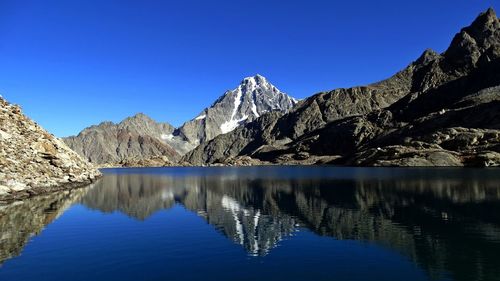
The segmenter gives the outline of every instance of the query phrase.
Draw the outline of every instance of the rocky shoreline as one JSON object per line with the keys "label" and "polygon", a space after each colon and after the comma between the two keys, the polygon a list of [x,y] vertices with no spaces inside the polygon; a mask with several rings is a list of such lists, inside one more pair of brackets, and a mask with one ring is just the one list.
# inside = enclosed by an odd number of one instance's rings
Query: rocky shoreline
{"label": "rocky shoreline", "polygon": [[63,184],[55,186],[45,187],[32,187],[28,189],[15,192],[11,192],[0,196],[0,204],[6,204],[11,202],[25,199],[37,196],[45,195],[58,192],[72,190],[86,187],[93,183],[97,182],[101,178],[98,176],[93,179],[89,179],[84,181],[78,182],[70,182]]}

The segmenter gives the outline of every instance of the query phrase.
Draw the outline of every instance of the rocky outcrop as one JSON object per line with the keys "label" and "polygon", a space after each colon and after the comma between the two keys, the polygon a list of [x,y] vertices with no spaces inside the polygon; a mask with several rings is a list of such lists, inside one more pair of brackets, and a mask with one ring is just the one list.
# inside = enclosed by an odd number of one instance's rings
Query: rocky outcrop
{"label": "rocky outcrop", "polygon": [[180,156],[176,151],[166,140],[168,135],[172,133],[174,129],[170,124],[164,123],[158,123],[142,113],[125,119],[117,124],[110,122],[104,122],[98,125],[89,127],[85,129],[76,136],[64,138],[64,140],[72,149],[90,162],[103,166],[147,166],[151,165],[160,166],[168,166],[177,161]]}
{"label": "rocky outcrop", "polygon": [[285,114],[267,114],[244,126],[201,145],[185,156],[182,160],[196,165],[222,163],[229,158],[247,156],[257,160],[283,164],[298,160],[304,163],[324,163],[327,157],[331,157],[329,163],[346,165],[383,166],[500,166],[500,22],[493,10],[489,9],[478,17],[470,26],[463,29],[456,35],[448,49],[442,55],[428,49],[415,61],[406,68],[387,80],[366,86],[335,90],[317,94],[299,103],[293,110]]}
{"label": "rocky outcrop", "polygon": [[60,190],[79,185],[84,185],[93,181],[96,177],[100,176],[100,172],[74,152],[62,141],[46,131],[22,113],[20,107],[9,103],[0,96],[0,201],[10,200],[52,191]]}

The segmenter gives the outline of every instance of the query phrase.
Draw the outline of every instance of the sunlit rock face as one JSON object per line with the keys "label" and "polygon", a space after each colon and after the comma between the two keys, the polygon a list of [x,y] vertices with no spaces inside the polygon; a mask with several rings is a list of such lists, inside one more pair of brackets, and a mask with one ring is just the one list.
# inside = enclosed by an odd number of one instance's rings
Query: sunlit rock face
{"label": "sunlit rock face", "polygon": [[0,96],[0,201],[10,201],[31,196],[88,184],[100,176],[100,172],[91,164],[86,161],[73,151],[62,141],[46,131],[35,122],[23,114],[20,107],[8,102]]}

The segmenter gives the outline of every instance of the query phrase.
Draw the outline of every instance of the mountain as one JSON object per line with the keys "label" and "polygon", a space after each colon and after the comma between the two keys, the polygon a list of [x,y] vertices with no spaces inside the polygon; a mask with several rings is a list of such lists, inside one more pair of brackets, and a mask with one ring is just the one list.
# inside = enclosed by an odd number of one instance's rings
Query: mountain
{"label": "mountain", "polygon": [[183,124],[180,128],[176,129],[170,137],[174,139],[179,138],[188,142],[191,149],[204,142],[208,141],[221,134],[224,134],[232,131],[240,125],[254,120],[263,114],[271,111],[288,112],[297,102],[297,100],[280,91],[264,77],[260,75],[254,75],[256,76],[244,78],[238,87],[232,90],[227,91],[213,103],[210,107],[206,108],[195,118]]}
{"label": "mountain", "polygon": [[161,166],[173,164],[183,155],[201,143],[210,140],[218,135],[232,131],[238,126],[251,121],[270,111],[287,112],[296,104],[296,100],[281,92],[261,75],[245,78],[236,89],[228,91],[207,108],[202,111],[199,116],[185,123],[177,129],[166,123],[158,123],[144,114],[139,114],[128,118],[117,124],[106,122],[86,128],[76,136],[64,138],[65,142],[76,152],[91,162],[102,165],[125,166]]}
{"label": "mountain", "polygon": [[174,131],[174,127],[166,123],[158,123],[144,114],[140,113],[129,117],[117,124],[110,122],[103,122],[100,124],[86,128],[76,136],[64,138],[69,147],[92,163],[101,164],[132,166],[143,166],[154,165],[161,166],[168,165],[177,161],[179,155],[173,147],[165,141],[166,136]]}
{"label": "mountain", "polygon": [[186,155],[181,160],[195,165],[221,163],[232,163],[239,164],[243,161],[253,163],[297,163],[307,164],[324,163],[371,166],[485,166],[500,165],[500,23],[493,9],[487,9],[469,26],[461,30],[453,39],[448,49],[442,55],[428,49],[406,68],[386,80],[365,86],[341,89],[316,94],[301,102],[289,112],[284,114],[274,112],[263,116],[227,134],[219,136],[201,145]]}
{"label": "mountain", "polygon": [[22,113],[20,107],[9,103],[0,96],[0,201],[7,201],[47,192],[54,191],[90,183],[100,175],[99,171],[80,157],[59,139],[50,134]]}

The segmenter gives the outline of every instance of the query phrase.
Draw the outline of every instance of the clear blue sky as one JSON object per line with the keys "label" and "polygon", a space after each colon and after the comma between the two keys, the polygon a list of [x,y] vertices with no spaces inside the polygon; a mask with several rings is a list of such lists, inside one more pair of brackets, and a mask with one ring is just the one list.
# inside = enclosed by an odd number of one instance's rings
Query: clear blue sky
{"label": "clear blue sky", "polygon": [[0,93],[10,101],[21,105],[26,113],[51,132],[58,136],[75,134],[85,127],[105,120],[118,121],[137,112],[144,112],[159,121],[165,121],[177,126],[184,121],[194,117],[226,90],[233,88],[245,77],[258,73],[265,76],[280,89],[297,98],[303,98],[320,91],[375,82],[391,75],[415,59],[428,47],[443,52],[455,33],[490,6],[500,11],[500,1],[465,0],[373,1],[316,1],[312,0],[296,1],[180,0],[176,1],[74,0],[49,1],[0,0]]}

